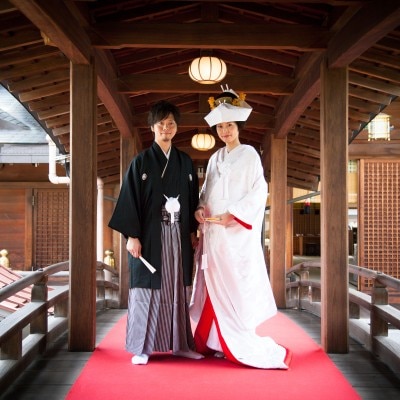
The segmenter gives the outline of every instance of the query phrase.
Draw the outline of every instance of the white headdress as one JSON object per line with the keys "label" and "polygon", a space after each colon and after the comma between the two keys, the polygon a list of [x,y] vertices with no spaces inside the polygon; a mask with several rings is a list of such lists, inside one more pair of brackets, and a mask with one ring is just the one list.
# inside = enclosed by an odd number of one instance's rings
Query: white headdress
{"label": "white headdress", "polygon": [[246,121],[251,113],[252,107],[244,101],[246,96],[243,92],[238,94],[226,85],[225,90],[221,84],[222,94],[215,99],[211,96],[208,101],[210,105],[211,111],[205,118],[207,124],[211,127],[223,122],[242,121]]}

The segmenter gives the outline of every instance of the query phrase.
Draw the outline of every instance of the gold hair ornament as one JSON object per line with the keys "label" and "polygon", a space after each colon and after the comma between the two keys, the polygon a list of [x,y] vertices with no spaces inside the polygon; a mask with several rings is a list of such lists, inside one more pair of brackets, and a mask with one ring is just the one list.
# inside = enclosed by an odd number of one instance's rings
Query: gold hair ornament
{"label": "gold hair ornament", "polygon": [[220,97],[216,101],[214,97],[209,97],[208,102],[211,110],[212,110],[220,104],[223,103],[229,103],[233,105],[234,106],[241,106],[241,103],[246,100],[246,95],[243,91],[238,93],[238,98],[236,98],[232,99],[232,98],[228,96],[226,97]]}

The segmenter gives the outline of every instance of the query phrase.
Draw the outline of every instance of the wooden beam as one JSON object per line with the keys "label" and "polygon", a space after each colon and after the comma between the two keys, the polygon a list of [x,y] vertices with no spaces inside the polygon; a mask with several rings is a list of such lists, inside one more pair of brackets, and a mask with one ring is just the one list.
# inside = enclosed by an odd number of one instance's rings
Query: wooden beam
{"label": "wooden beam", "polygon": [[57,128],[53,128],[52,131],[53,135],[56,137],[63,135],[69,135],[71,130],[70,125],[64,125],[64,126]]}
{"label": "wooden beam", "polygon": [[287,174],[288,178],[293,178],[300,181],[310,182],[312,184],[317,184],[318,186],[319,179],[318,181],[318,177],[312,174],[295,169],[289,169],[288,167]]}
{"label": "wooden beam", "polygon": [[349,158],[353,159],[384,158],[400,158],[400,140],[395,141],[391,140],[390,142],[384,141],[376,141],[363,143],[353,142],[349,145]]}
{"label": "wooden beam", "polygon": [[385,81],[400,82],[400,79],[398,71],[399,65],[396,65],[396,68],[390,69],[392,68],[384,68],[380,65],[367,65],[363,63],[355,62],[349,66],[349,70],[357,72],[364,75],[368,75],[375,78],[380,79]]}
{"label": "wooden beam", "polygon": [[[366,78],[352,72],[349,76],[349,83],[361,86],[368,89],[380,91],[388,94],[392,96],[400,96],[400,89],[399,85],[391,84],[382,81],[377,79]],[[396,78],[399,80],[400,82],[400,78]]]}
{"label": "wooden beam", "polygon": [[69,93],[65,93],[60,95],[47,97],[43,99],[42,99],[32,102],[29,103],[29,110],[32,111],[38,111],[51,107],[55,104],[61,105],[62,104],[69,104],[70,102],[70,98]]}
{"label": "wooden beam", "polygon": [[14,35],[6,37],[0,36],[0,47],[2,52],[7,50],[20,49],[21,47],[39,43],[41,43],[43,40],[38,31],[34,29],[28,29],[23,31],[17,31]]}
{"label": "wooden beam", "polygon": [[288,177],[287,180],[287,186],[306,190],[315,191],[318,189],[318,183],[307,181],[295,179],[291,177]]}
{"label": "wooden beam", "polygon": [[[209,113],[187,113],[181,114],[181,117],[179,125],[181,127],[190,127],[194,128],[203,127],[209,127],[204,119],[204,117]],[[252,112],[249,118],[246,122],[246,127],[250,127],[264,129],[270,129],[274,126],[274,121],[273,117],[263,114]],[[134,116],[132,120],[132,126],[140,128],[148,128],[148,121],[147,123],[148,113],[141,113]]]}
{"label": "wooden beam", "polygon": [[306,51],[324,50],[331,35],[327,29],[303,25],[277,24],[242,24],[239,30],[237,24],[203,23],[184,24],[178,23],[143,23],[122,22],[118,23],[104,23],[92,25],[89,33],[94,47],[113,49],[126,48],[181,48],[216,49],[288,49]]}
{"label": "wooden beam", "polygon": [[115,124],[123,137],[130,138],[132,137],[132,116],[133,112],[127,98],[118,93],[116,85],[116,75],[117,77],[116,67],[112,62],[109,54],[103,51],[96,50],[95,52],[96,64],[98,76],[98,94],[104,105],[110,113]]}
{"label": "wooden beam", "polygon": [[115,124],[110,123],[109,124],[105,124],[98,126],[97,130],[97,134],[100,135],[107,134],[112,132],[116,132],[118,131],[114,125]]}
{"label": "wooden beam", "polygon": [[[17,52],[8,53],[4,53],[4,48],[0,47],[3,51],[2,56],[0,60],[0,67],[18,64],[26,63],[30,61],[38,60],[49,57],[55,56],[60,53],[60,50],[56,48],[48,46],[43,47],[27,48],[24,47]],[[42,40],[37,40],[42,43]]]}
{"label": "wooden beam", "polygon": [[69,60],[79,64],[87,64],[91,62],[91,57],[94,55],[96,59],[96,65],[98,76],[98,95],[102,101],[109,110],[116,125],[124,137],[131,137],[131,111],[128,104],[127,99],[122,97],[115,89],[115,83],[116,73],[112,66],[109,56],[106,53],[99,51],[94,52],[88,36],[75,16],[71,11],[73,4],[67,6],[64,1],[58,0],[46,1],[48,0],[10,0],[25,16],[35,24],[37,28],[45,34],[51,41],[56,46],[64,53]]}
{"label": "wooden beam", "polygon": [[46,1],[48,0],[32,0],[28,1],[22,0],[8,0],[15,6],[42,32],[64,53],[69,60],[79,64],[88,64],[92,53],[92,50],[89,39],[82,27],[77,23],[75,18],[71,13],[64,1],[58,0]]}
{"label": "wooden beam", "polygon": [[320,162],[320,158],[311,157],[307,155],[297,152],[293,151],[293,147],[290,152],[290,161],[292,161],[296,163],[303,163],[304,165],[313,166],[319,166]]}
{"label": "wooden beam", "polygon": [[320,69],[321,55],[315,54],[309,57],[309,62],[303,67],[308,71],[299,82],[293,94],[285,99],[280,106],[276,113],[277,116],[275,130],[275,134],[280,138],[286,137],[308,105],[319,95],[320,83],[319,77],[320,75]]}
{"label": "wooden beam", "polygon": [[70,105],[68,104],[61,104],[52,108],[37,112],[37,115],[40,120],[44,120],[50,118],[54,118],[58,116],[68,114],[69,116],[70,110]]}
{"label": "wooden beam", "polygon": [[287,148],[288,146],[288,151],[292,153],[299,153],[305,156],[312,157],[313,157],[317,160],[319,159],[320,155],[320,148],[316,149],[304,146],[300,141],[290,140],[290,142],[288,137],[288,143]]}
{"label": "wooden beam", "polygon": [[349,92],[349,96],[352,96],[360,98],[374,103],[374,102],[378,104],[389,105],[392,101],[392,96],[391,96],[384,94],[378,93],[374,91],[367,89],[351,87],[350,86],[348,90]]}
{"label": "wooden beam", "polygon": [[[397,69],[399,66],[400,60],[395,51],[391,55],[386,51],[377,53],[376,49],[372,48],[360,55],[360,60],[364,61],[368,61],[368,62],[373,64],[387,67]],[[388,42],[393,44],[391,46],[398,47],[394,43],[394,37],[390,37],[389,35],[384,38],[378,41],[377,45],[382,48],[388,47]],[[353,63],[348,67],[351,72]]]}
{"label": "wooden beam", "polygon": [[116,143],[113,149],[99,154],[97,159],[98,163],[98,169],[104,169],[118,167],[119,169],[120,161],[120,144]]}
{"label": "wooden beam", "polygon": [[314,139],[310,138],[306,136],[296,135],[292,132],[294,132],[293,130],[288,136],[288,146],[291,142],[295,146],[300,145],[306,148],[310,148],[314,150],[320,151],[320,142],[319,137]]}
{"label": "wooden beam", "polygon": [[[33,88],[31,87],[36,87],[45,85],[49,85],[63,81],[69,81],[70,72],[68,63],[66,63],[66,69],[58,69],[47,73],[26,78],[16,82],[12,82],[8,83],[8,88],[10,92],[19,92],[29,90]],[[52,104],[56,104],[54,101]],[[24,74],[21,75],[24,76]]]}
{"label": "wooden beam", "polygon": [[400,16],[400,2],[391,0],[377,0],[375,1],[367,2],[348,22],[331,40],[327,53],[329,68],[347,66],[377,42],[399,26]]}
{"label": "wooden beam", "polygon": [[[366,0],[325,0],[324,3],[331,5],[354,6],[361,2]],[[280,4],[291,3],[304,3],[304,0],[270,0],[267,2],[272,3]],[[265,0],[248,0],[247,3],[265,3]],[[321,0],[307,0],[307,3],[321,3]],[[175,0],[176,3],[181,2],[183,3],[188,2],[192,2],[192,0]],[[216,0],[202,0],[202,3],[214,3]],[[237,3],[235,2],[243,3],[243,0],[229,0],[230,3]],[[85,0],[88,1],[94,1],[92,0]]]}
{"label": "wooden beam", "polygon": [[[105,185],[106,184],[117,184],[119,180],[119,176],[118,172],[110,174],[107,175],[103,178],[102,179]],[[121,307],[122,309],[122,304]]]}
{"label": "wooden beam", "polygon": [[301,162],[295,161],[291,161],[292,159],[290,152],[288,155],[288,169],[301,171],[305,173],[311,174],[315,176],[320,176],[319,159],[318,162],[318,166],[315,166],[311,164],[305,164]]}
{"label": "wooden beam", "polygon": [[[389,0],[381,1],[367,2],[346,24],[331,40],[327,50],[330,67],[335,67],[348,65],[380,39],[398,26],[400,17],[400,3]],[[293,94],[284,100],[276,113],[277,117],[275,131],[277,137],[285,137],[303,112],[313,99],[319,95],[320,87],[320,73],[319,71],[321,59],[319,55],[315,53],[314,58],[309,58],[309,66],[304,69],[308,72],[302,77]],[[336,24],[338,25],[342,24],[340,20]]]}
{"label": "wooden beam", "polygon": [[0,80],[7,80],[15,78],[19,78],[22,76],[31,75],[35,73],[43,73],[43,71],[50,71],[55,69],[64,68],[69,68],[69,63],[67,59],[63,57],[56,57],[52,58],[50,62],[46,59],[42,59],[37,62],[26,64],[19,65],[13,68],[4,67],[3,69],[0,69]]}
{"label": "wooden beam", "polygon": [[[206,85],[200,85],[189,78],[187,74],[183,75],[173,74],[132,74],[118,78],[117,83],[117,90],[121,93],[142,93],[146,92],[157,93],[203,93],[209,95],[220,91],[220,84]],[[239,76],[229,76],[229,83],[230,87],[234,87],[237,92],[243,91],[247,94],[252,93],[262,94],[285,95],[292,94],[296,83],[294,79],[282,76],[271,76],[252,74],[253,75]]]}
{"label": "wooden beam", "polygon": [[49,119],[45,121],[46,127],[51,128],[58,127],[61,125],[68,124],[70,123],[70,119],[69,114],[65,114],[65,115],[54,117],[56,118]]}
{"label": "wooden beam", "polygon": [[24,103],[30,101],[44,97],[63,93],[68,92],[70,88],[69,82],[62,82],[56,84],[42,87],[26,92],[20,93],[19,96],[20,101]]}

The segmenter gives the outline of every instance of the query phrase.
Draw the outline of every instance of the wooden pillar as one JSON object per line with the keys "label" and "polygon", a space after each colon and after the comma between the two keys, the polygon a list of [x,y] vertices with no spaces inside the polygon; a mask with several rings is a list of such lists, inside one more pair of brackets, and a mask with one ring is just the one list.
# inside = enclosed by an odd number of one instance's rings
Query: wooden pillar
{"label": "wooden pillar", "polygon": [[285,225],[287,208],[286,201],[287,179],[287,139],[278,139],[273,136],[271,142],[271,173],[270,196],[271,209],[270,214],[270,278],[272,287],[276,302],[278,308],[286,308],[286,291],[285,287],[286,277],[286,266],[285,262],[286,252],[286,223]]}
{"label": "wooden pillar", "polygon": [[97,97],[96,86],[96,76],[93,64],[85,65],[71,63],[71,72],[70,105],[71,143],[70,225],[70,292],[69,309],[70,313],[69,322],[69,351],[91,351],[95,348],[96,330],[96,200],[97,196],[96,185],[97,163],[96,110]]}
{"label": "wooden pillar", "polygon": [[[119,275],[120,295],[120,308],[127,308],[128,306],[129,279],[128,260],[128,256],[126,248],[126,242],[125,238],[121,234],[120,237],[119,253],[120,265]],[[120,160],[121,158],[120,167],[120,177],[121,183],[127,169],[128,168],[133,157],[137,151],[137,146],[136,146],[133,138],[128,139],[121,137],[120,144]]]}
{"label": "wooden pillar", "polygon": [[331,353],[347,353],[349,349],[349,331],[348,258],[348,236],[347,171],[348,147],[348,73],[347,68],[329,69],[324,61],[321,65],[321,205],[321,285],[322,292],[321,311],[321,342],[325,351]]}
{"label": "wooden pillar", "polygon": [[[293,204],[291,201],[286,207],[286,261],[285,266],[286,264],[286,270],[293,266]],[[293,199],[293,188],[289,187],[287,189],[287,199]]]}

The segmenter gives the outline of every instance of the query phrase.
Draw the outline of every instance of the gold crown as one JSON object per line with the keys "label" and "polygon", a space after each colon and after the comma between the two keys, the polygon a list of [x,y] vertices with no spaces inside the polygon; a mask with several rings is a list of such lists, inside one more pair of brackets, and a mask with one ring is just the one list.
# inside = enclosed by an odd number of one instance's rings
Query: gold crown
{"label": "gold crown", "polygon": [[216,107],[222,103],[228,103],[233,105],[234,106],[240,106],[243,101],[245,101],[246,95],[245,93],[241,92],[239,92],[238,96],[240,97],[236,98],[233,98],[229,96],[225,96],[217,98],[216,101],[214,97],[209,97],[208,102],[210,106],[211,111],[212,110]]}

